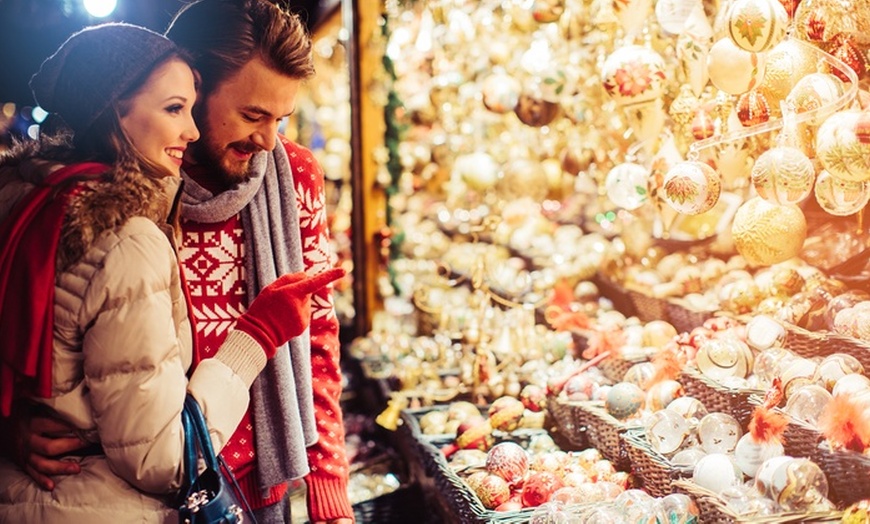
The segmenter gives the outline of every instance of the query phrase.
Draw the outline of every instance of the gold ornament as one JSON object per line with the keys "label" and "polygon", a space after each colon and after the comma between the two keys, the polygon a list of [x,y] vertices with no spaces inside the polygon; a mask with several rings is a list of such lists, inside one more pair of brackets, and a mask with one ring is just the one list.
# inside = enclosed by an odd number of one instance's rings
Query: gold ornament
{"label": "gold ornament", "polygon": [[802,211],[794,205],[779,205],[768,202],[759,197],[754,197],[747,201],[737,210],[732,225],[732,236],[738,252],[752,265],[772,265],[797,256],[807,235],[807,223]]}
{"label": "gold ornament", "polygon": [[760,89],[766,98],[772,114],[778,117],[781,113],[780,104],[788,95],[799,80],[809,74],[816,71],[816,62],[811,49],[793,40],[785,40],[769,51],[767,55],[765,70]]}
{"label": "gold ornament", "polygon": [[764,94],[758,88],[741,94],[737,103],[737,115],[742,125],[748,127],[761,124],[768,121],[770,116],[770,107]]}

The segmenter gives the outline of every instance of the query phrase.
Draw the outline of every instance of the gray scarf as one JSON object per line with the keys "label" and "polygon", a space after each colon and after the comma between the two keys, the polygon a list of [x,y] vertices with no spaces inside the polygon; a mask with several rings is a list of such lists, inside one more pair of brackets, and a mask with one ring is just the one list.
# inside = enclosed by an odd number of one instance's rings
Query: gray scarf
{"label": "gray scarf", "polygon": [[[285,148],[279,143],[273,151],[258,153],[252,160],[252,175],[249,180],[215,196],[182,173],[185,183],[182,198],[182,218],[202,223],[221,222],[241,212],[245,243],[245,265],[248,299],[249,304],[261,289],[285,273],[304,271],[300,227],[292,170]],[[309,470],[305,448],[317,441],[312,392],[309,331],[290,341],[289,351],[281,347],[252,385],[252,408],[259,487],[265,491],[278,484],[307,475]]]}

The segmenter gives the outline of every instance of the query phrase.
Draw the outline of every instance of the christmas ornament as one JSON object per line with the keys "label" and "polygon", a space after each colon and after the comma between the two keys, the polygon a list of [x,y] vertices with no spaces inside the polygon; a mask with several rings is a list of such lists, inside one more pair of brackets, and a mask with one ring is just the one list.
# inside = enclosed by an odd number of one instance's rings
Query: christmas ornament
{"label": "christmas ornament", "polygon": [[713,453],[707,455],[699,460],[694,468],[692,478],[695,484],[713,492],[718,494],[728,488],[739,484],[742,480],[742,473],[731,457],[723,453]]}
{"label": "christmas ornament", "polygon": [[801,248],[806,237],[807,229],[806,219],[800,209],[792,205],[781,205],[770,203],[759,197],[754,197],[745,202],[736,212],[732,225],[732,236],[738,252],[752,265],[769,265],[785,261],[797,255]]}
{"label": "christmas ornament", "polygon": [[818,365],[818,382],[830,392],[838,380],[844,376],[850,374],[864,374],[864,367],[858,359],[851,355],[843,353],[835,353],[825,357]]}
{"label": "christmas ornament", "polygon": [[807,75],[816,71],[816,60],[811,47],[792,39],[786,39],[778,44],[766,54],[765,71],[759,89],[764,95],[773,115],[781,115],[780,102],[784,101],[797,82]]}
{"label": "christmas ornament", "polygon": [[806,511],[811,508],[816,510],[829,509],[833,507],[827,499],[828,487],[827,479],[819,466],[808,459],[783,456],[772,458],[764,462],[758,471],[755,484],[757,490],[775,501],[786,511]]}
{"label": "christmas ornament", "polygon": [[483,99],[483,103],[486,108],[494,113],[503,114],[513,111],[517,105],[522,89],[519,81],[510,75],[504,72],[496,72],[487,76],[482,83],[481,88]]}
{"label": "christmas ornament", "polygon": [[849,110],[834,113],[824,120],[816,135],[816,154],[823,166],[832,176],[846,181],[857,182],[863,182],[870,181],[870,143],[862,142],[857,135],[859,123],[864,113],[859,111]]}
{"label": "christmas ornament", "polygon": [[747,477],[754,478],[761,465],[768,459],[784,455],[784,448],[781,442],[775,441],[762,443],[756,442],[750,433],[746,433],[741,437],[736,446],[734,452],[735,461],[740,469]]}
{"label": "christmas ornament", "polygon": [[666,203],[680,214],[695,215],[703,213],[713,208],[718,201],[721,191],[721,183],[719,174],[706,163],[697,161],[688,161],[677,164],[668,171],[664,178],[661,194]]}
{"label": "christmas ornament", "polygon": [[798,81],[786,97],[786,101],[798,114],[806,112],[813,111],[813,115],[807,120],[812,125],[819,125],[833,113],[834,104],[844,93],[843,83],[836,76],[826,73],[810,73]]}
{"label": "christmas ornament", "polygon": [[548,501],[553,493],[565,486],[558,476],[550,472],[542,471],[530,473],[523,484],[522,493],[522,500],[524,507],[536,507]]}
{"label": "christmas ornament", "polygon": [[819,205],[825,212],[837,216],[845,216],[855,214],[865,207],[870,199],[870,183],[850,181],[831,175],[828,171],[822,170],[817,177],[814,189],[815,198]]}
{"label": "christmas ornament", "polygon": [[734,0],[728,9],[727,15],[728,33],[734,43],[743,50],[753,52],[764,52],[776,45],[784,38],[789,21],[788,14],[783,6],[776,0]]}
{"label": "christmas ornament", "polygon": [[615,14],[626,35],[630,36],[638,34],[643,27],[646,20],[652,4],[652,0],[613,0],[613,6]]}
{"label": "christmas ornament", "polygon": [[534,0],[531,6],[531,14],[535,21],[541,23],[550,23],[558,21],[565,11],[565,0]]}
{"label": "christmas ornament", "polygon": [[645,434],[651,448],[662,455],[668,455],[674,452],[682,446],[690,431],[688,423],[684,417],[674,410],[668,409],[662,409],[653,413],[646,424]]}
{"label": "christmas ornament", "polygon": [[709,414],[702,418],[698,425],[698,436],[702,447],[708,454],[723,453],[729,453],[734,450],[743,433],[740,423],[731,415],[723,412],[715,412]]}
{"label": "christmas ornament", "polygon": [[692,498],[687,495],[680,493],[672,493],[661,498],[659,502],[664,518],[664,522],[671,524],[697,524],[700,520],[700,510]]}
{"label": "christmas ornament", "polygon": [[738,47],[731,38],[722,38],[713,44],[707,58],[707,65],[710,81],[719,89],[730,95],[739,95],[756,87],[763,77],[765,69],[765,54],[747,51]]}
{"label": "christmas ornament", "polygon": [[657,20],[661,28],[667,33],[671,35],[679,35],[683,32],[686,22],[694,9],[699,7],[703,9],[700,0],[658,0],[655,5],[654,11]]}
{"label": "christmas ornament", "polygon": [[650,48],[638,45],[628,45],[620,48],[607,57],[603,65],[601,75],[603,86],[612,99],[619,105],[633,104],[650,101],[658,98],[662,95],[665,85],[665,64],[661,56]]}
{"label": "christmas ornament", "polygon": [[487,452],[485,464],[486,471],[502,478],[512,487],[519,485],[522,482],[529,471],[529,457],[527,452],[518,444],[513,442],[505,441],[495,445]]}
{"label": "christmas ornament", "polygon": [[643,407],[645,399],[645,394],[637,385],[626,382],[619,382],[612,387],[608,393],[605,403],[605,408],[610,415],[619,420],[624,420],[638,413]]}
{"label": "christmas ornament", "polygon": [[608,198],[616,205],[630,211],[638,208],[646,202],[648,197],[647,180],[650,171],[640,165],[629,161],[616,166],[609,171],[605,180],[605,188]]}
{"label": "christmas ornament", "polygon": [[474,483],[474,491],[484,506],[489,509],[493,509],[505,502],[510,498],[510,488],[508,484],[504,479],[497,475],[491,474],[487,474],[478,481]]}
{"label": "christmas ornament", "polygon": [[645,402],[646,408],[652,411],[662,410],[677,398],[682,397],[685,393],[681,383],[675,380],[663,380],[650,386],[647,392]]}
{"label": "christmas ornament", "polygon": [[701,344],[695,357],[695,363],[701,373],[715,380],[721,380],[727,377],[736,377],[745,378],[754,363],[752,353],[746,343],[735,338],[724,337],[707,340]]}
{"label": "christmas ornament", "polygon": [[[707,69],[707,57],[713,42],[713,30],[699,1],[694,0],[694,7],[685,21],[683,29],[678,32],[676,51],[681,70],[691,91],[696,97],[700,97],[709,80],[709,75]],[[665,2],[659,0],[657,7]]]}
{"label": "christmas ornament", "polygon": [[494,429],[507,432],[513,431],[518,427],[523,415],[525,408],[520,400],[516,398],[508,396],[503,396],[494,400],[488,410],[488,415],[490,424]]}
{"label": "christmas ornament", "polygon": [[703,403],[695,397],[687,396],[683,396],[673,400],[666,408],[676,412],[684,418],[691,427],[696,427],[701,419],[709,413]]}
{"label": "christmas ornament", "polygon": [[557,103],[545,100],[540,93],[523,92],[520,96],[514,111],[519,120],[526,125],[533,127],[541,127],[550,124],[559,115],[560,107]]}
{"label": "christmas ornament", "polygon": [[759,196],[769,202],[783,205],[800,203],[810,195],[815,179],[815,171],[809,158],[797,148],[785,146],[779,146],[767,150],[756,160],[751,172],[751,180]]}
{"label": "christmas ornament", "polygon": [[821,415],[827,405],[833,398],[830,392],[822,386],[815,384],[808,384],[799,388],[789,396],[784,410],[793,418],[803,422],[812,427],[818,427],[818,422]]}
{"label": "christmas ornament", "polygon": [[737,115],[742,125],[748,127],[758,125],[768,121],[770,117],[770,108],[765,95],[760,88],[757,88],[742,94],[738,99],[737,104]]}

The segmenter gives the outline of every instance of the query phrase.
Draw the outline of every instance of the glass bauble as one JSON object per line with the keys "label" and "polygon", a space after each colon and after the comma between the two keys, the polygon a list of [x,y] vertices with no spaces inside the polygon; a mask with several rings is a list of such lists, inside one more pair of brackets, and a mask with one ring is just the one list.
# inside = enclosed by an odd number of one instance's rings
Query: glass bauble
{"label": "glass bauble", "polygon": [[772,203],[786,205],[799,203],[806,199],[811,193],[815,179],[815,171],[811,161],[801,150],[793,147],[779,146],[770,149],[761,154],[754,164],[751,173],[751,180],[759,196]]}

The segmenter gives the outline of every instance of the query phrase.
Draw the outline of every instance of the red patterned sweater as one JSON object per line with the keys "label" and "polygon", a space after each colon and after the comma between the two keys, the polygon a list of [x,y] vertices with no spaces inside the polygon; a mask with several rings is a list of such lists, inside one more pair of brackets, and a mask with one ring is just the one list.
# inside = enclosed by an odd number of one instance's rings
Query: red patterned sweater
{"label": "red patterned sweater", "polygon": [[[307,450],[311,473],[306,477],[309,519],[314,522],[339,518],[354,518],[347,493],[348,465],[344,444],[344,431],[339,401],[341,386],[339,359],[338,322],[333,307],[331,287],[313,294],[310,328],[313,395],[319,440]],[[190,293],[192,310],[196,323],[198,343],[201,358],[212,357],[247,304],[244,268],[244,234],[240,217],[236,215],[225,222],[211,224],[182,221],[183,238],[179,256]],[[329,247],[324,194],[323,170],[309,150],[281,137],[293,168],[306,272],[319,272],[335,264]],[[262,507],[279,501],[287,491],[287,485],[278,487],[264,500],[257,491],[254,471],[253,428],[249,411],[222,451],[223,456],[235,474],[252,507]],[[195,166],[185,166],[185,171],[202,186],[211,189],[206,171]]]}

